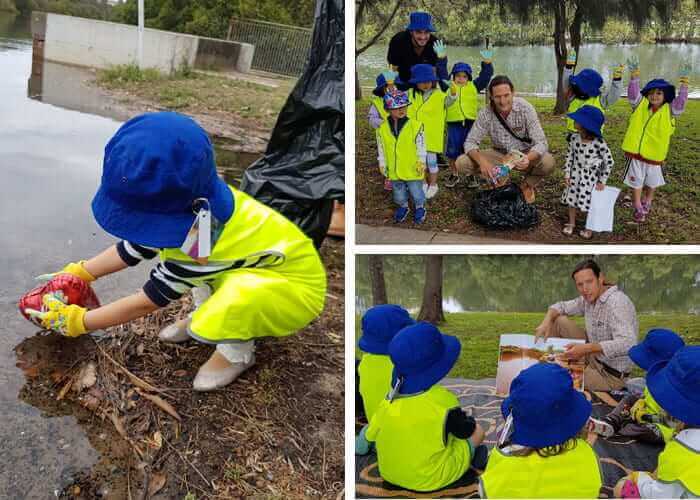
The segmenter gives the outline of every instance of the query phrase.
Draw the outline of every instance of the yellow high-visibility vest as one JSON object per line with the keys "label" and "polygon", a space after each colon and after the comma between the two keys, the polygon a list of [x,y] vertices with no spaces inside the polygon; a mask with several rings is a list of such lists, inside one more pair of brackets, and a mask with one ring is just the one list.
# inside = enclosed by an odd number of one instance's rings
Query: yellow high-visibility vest
{"label": "yellow high-visibility vest", "polygon": [[[567,113],[573,113],[581,107],[585,105],[589,105],[598,108],[605,116],[605,111],[600,100],[600,96],[595,96],[597,97],[592,97],[585,100],[577,98],[574,98],[569,105]],[[574,124],[574,120],[568,117],[566,119],[567,126],[567,130],[571,132],[577,132]]]}
{"label": "yellow high-visibility vest", "polygon": [[458,92],[455,101],[447,107],[446,122],[462,122],[467,119],[470,120],[476,120],[478,109],[478,90],[471,80],[466,85],[458,86]]}
{"label": "yellow high-visibility vest", "polygon": [[425,137],[426,151],[440,153],[444,152],[446,115],[445,104],[446,94],[438,87],[435,87],[426,101],[424,100],[422,92],[415,89],[410,89],[408,93],[409,97],[410,105],[407,112],[408,116],[424,124],[425,128]]}
{"label": "yellow high-visibility vest", "polygon": [[641,101],[630,117],[629,124],[623,141],[622,148],[625,152],[640,156],[645,159],[660,162],[665,160],[668,153],[671,137],[675,131],[675,118],[672,117],[670,105],[666,102],[656,112],[652,112],[647,98],[643,96]]}
{"label": "yellow high-visibility vest", "polygon": [[[677,435],[674,439],[667,443],[665,448],[660,454],[658,458],[657,478],[661,481],[666,482],[673,482],[678,481],[695,496],[700,496],[700,450],[694,450],[679,441]],[[698,432],[695,428],[692,432]]]}
{"label": "yellow high-visibility vest", "polygon": [[359,391],[362,397],[365,411],[368,422],[370,422],[377,408],[382,400],[385,399],[391,388],[393,365],[389,356],[369,353],[364,353],[358,366],[359,378]]}
{"label": "yellow high-visibility vest", "polygon": [[384,106],[383,98],[374,95],[371,99],[372,104],[378,112],[379,116],[385,121],[389,115]]}
{"label": "yellow high-visibility vest", "polygon": [[387,177],[391,180],[409,181],[420,180],[424,179],[424,166],[419,161],[416,142],[418,134],[423,130],[423,124],[413,119],[409,118],[400,131],[397,137],[393,134],[389,120],[384,121],[376,131],[377,139],[382,143],[387,173]]}

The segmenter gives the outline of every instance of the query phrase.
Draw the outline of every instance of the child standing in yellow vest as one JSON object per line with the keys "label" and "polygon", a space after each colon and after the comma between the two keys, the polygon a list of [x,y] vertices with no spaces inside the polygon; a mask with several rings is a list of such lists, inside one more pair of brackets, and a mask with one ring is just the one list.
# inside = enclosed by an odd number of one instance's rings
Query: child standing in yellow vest
{"label": "child standing in yellow vest", "polygon": [[127,322],[146,315],[166,305],[195,287],[204,287],[213,292],[189,318],[163,330],[159,338],[170,343],[192,339],[217,346],[211,357],[199,370],[193,382],[194,390],[211,390],[227,385],[255,363],[254,342],[256,338],[289,335],[304,327],[321,313],[325,301],[326,279],[325,270],[312,241],[294,224],[279,213],[226,184],[217,174],[213,147],[205,131],[189,117],[175,113],[164,112],[140,115],[123,124],[106,146],[101,184],[92,204],[93,215],[102,228],[122,241],[89,260],[70,264],[58,273],[69,273],[89,282],[159,255],[161,261],[154,268],[142,291],[89,311],[77,305],[67,305],[51,295],[44,295],[44,311],[33,311],[44,327],[72,337]]}
{"label": "child standing in yellow vest", "polygon": [[416,491],[432,491],[440,489],[460,479],[471,466],[483,470],[487,453],[483,445],[484,431],[472,417],[466,415],[454,394],[439,384],[440,380],[447,375],[459,357],[461,346],[457,337],[441,334],[436,327],[428,323],[421,322],[401,330],[389,344],[389,353],[394,366],[392,382],[393,387],[389,397],[381,402],[366,432],[367,441],[376,443],[379,473],[384,480],[401,487]]}
{"label": "child standing in yellow vest", "polygon": [[649,371],[646,378],[649,391],[660,407],[661,413],[669,427],[674,429],[675,434],[658,457],[658,466],[655,474],[636,471],[618,481],[614,491],[616,498],[700,498],[700,346],[686,346],[677,351],[668,363],[657,363]]}
{"label": "child standing in yellow vest", "polygon": [[422,224],[426,218],[425,193],[422,186],[425,173],[426,155],[424,136],[424,127],[422,123],[407,116],[407,109],[410,103],[406,92],[397,91],[384,96],[385,109],[389,112],[389,116],[376,131],[378,155],[378,160],[380,167],[388,178],[392,181],[394,202],[398,205],[394,215],[394,223],[400,223],[405,221],[409,213],[409,195],[413,201],[415,210],[414,219],[415,224]]}
{"label": "child standing in yellow vest", "polygon": [[[386,398],[391,388],[393,365],[389,356],[389,343],[400,330],[415,323],[406,310],[399,305],[385,304],[372,307],[365,314],[362,319],[362,335],[357,346],[364,353],[358,366],[359,380],[358,385],[367,421],[371,422],[373,416],[381,401]],[[370,450],[365,438],[367,426],[364,426],[356,439],[356,454],[365,454]]]}
{"label": "child standing in yellow vest", "polygon": [[[610,437],[617,434],[653,444],[663,444],[671,439],[673,435],[672,430],[664,424],[660,416],[661,410],[658,404],[645,386],[642,393],[633,392],[624,397],[618,404],[613,411],[601,419],[590,417],[588,425],[589,430],[605,437]],[[654,365],[658,363],[668,363],[675,353],[685,345],[683,339],[671,330],[658,328],[650,330],[647,334],[643,342],[632,347],[628,352],[630,359],[643,370],[648,371]]]}
{"label": "child standing in yellow vest", "polygon": [[[388,114],[384,106],[384,95],[396,91],[395,80],[398,76],[397,72],[390,70],[386,70],[376,77],[376,86],[372,93],[373,94],[368,111],[368,120],[373,130],[378,129],[381,124],[388,118]],[[385,190],[390,191],[392,190],[391,180],[385,176],[384,186]]]}
{"label": "child standing in yellow vest", "polygon": [[689,67],[684,67],[681,72],[679,93],[676,97],[675,87],[664,79],[654,79],[648,82],[640,92],[639,87],[639,78],[638,59],[627,61],[631,71],[631,78],[628,88],[628,99],[633,108],[627,131],[623,140],[622,148],[627,158],[624,183],[633,188],[634,218],[635,222],[644,222],[651,209],[655,189],[665,184],[662,168],[668,154],[671,137],[675,131],[676,119],[684,111],[688,95],[688,81]]}
{"label": "child standing in yellow vest", "polygon": [[[437,75],[434,67],[428,64],[417,64],[411,68],[411,78],[408,83],[413,87],[408,92],[411,107],[408,112],[410,117],[424,124],[425,128],[425,143],[427,154],[426,158],[428,171],[428,182],[423,186],[427,199],[434,197],[438,191],[438,170],[437,155],[443,153],[445,148],[446,86],[442,81],[448,78],[445,67],[443,75]],[[444,68],[440,64],[437,68]]]}
{"label": "child standing in yellow vest", "polygon": [[476,118],[479,106],[478,101],[479,92],[485,89],[491,79],[494,70],[491,61],[493,53],[489,50],[482,50],[480,53],[482,57],[481,69],[478,77],[472,81],[472,69],[470,65],[459,61],[454,65],[450,74],[452,81],[449,92],[446,99],[447,145],[446,155],[449,163],[450,173],[445,182],[446,187],[455,187],[460,181],[456,168],[456,160],[464,151],[464,142]]}
{"label": "child standing in yellow vest", "polygon": [[522,371],[512,382],[509,397],[502,402],[501,410],[506,422],[505,433],[512,429],[510,444],[494,448],[489,457],[486,469],[479,479],[479,490],[481,498],[597,498],[602,484],[602,474],[596,453],[586,441],[578,437],[591,414],[592,406],[583,393],[574,389],[572,379],[568,371],[555,363],[539,363]]}
{"label": "child standing in yellow vest", "polygon": [[[622,80],[624,65],[618,64],[613,71],[613,78],[610,87],[605,94],[602,93],[603,79],[597,71],[589,68],[584,69],[574,75],[577,58],[576,51],[572,50],[568,53],[562,80],[564,91],[568,101],[567,113],[573,113],[586,104],[595,107],[603,113],[619,99],[622,93]],[[577,131],[574,122],[568,117],[566,121],[568,142]]]}

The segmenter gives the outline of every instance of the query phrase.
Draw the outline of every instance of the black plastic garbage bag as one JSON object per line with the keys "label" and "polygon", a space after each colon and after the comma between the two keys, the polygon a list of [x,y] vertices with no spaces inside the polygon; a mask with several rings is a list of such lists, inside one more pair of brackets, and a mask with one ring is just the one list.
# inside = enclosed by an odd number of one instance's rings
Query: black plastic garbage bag
{"label": "black plastic garbage bag", "polygon": [[307,65],[280,113],[264,156],[251,165],[244,174],[241,186],[242,190],[277,210],[294,222],[320,246],[329,226],[333,208],[333,200],[344,201],[344,6],[343,0],[317,0],[312,44]]}
{"label": "black plastic garbage bag", "polygon": [[475,222],[493,229],[502,229],[525,228],[533,227],[539,223],[539,216],[535,206],[526,202],[519,187],[514,184],[509,184],[492,190],[479,191],[472,202],[471,213]]}

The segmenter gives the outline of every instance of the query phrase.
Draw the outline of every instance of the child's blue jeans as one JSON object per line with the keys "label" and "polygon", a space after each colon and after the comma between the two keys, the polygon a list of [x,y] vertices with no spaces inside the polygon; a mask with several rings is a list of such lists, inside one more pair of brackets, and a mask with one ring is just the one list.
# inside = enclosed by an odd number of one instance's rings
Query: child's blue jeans
{"label": "child's blue jeans", "polygon": [[423,180],[407,181],[394,180],[392,181],[394,202],[401,207],[408,207],[409,194],[413,201],[416,208],[422,208],[425,204],[425,194],[423,190]]}

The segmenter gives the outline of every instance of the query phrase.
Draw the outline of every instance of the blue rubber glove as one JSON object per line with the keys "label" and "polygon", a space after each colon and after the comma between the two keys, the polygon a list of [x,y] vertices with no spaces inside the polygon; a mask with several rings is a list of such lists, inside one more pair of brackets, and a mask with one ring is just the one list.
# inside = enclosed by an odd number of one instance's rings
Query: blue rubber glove
{"label": "blue rubber glove", "polygon": [[398,76],[398,73],[392,70],[388,70],[381,73],[388,85],[389,84],[393,84]]}
{"label": "blue rubber glove", "polygon": [[481,58],[482,56],[482,61],[488,64],[491,63],[493,55],[493,51],[489,49],[484,49],[480,51]]}
{"label": "blue rubber glove", "polygon": [[433,49],[436,53],[437,57],[441,59],[446,57],[446,46],[443,41],[439,40],[436,40],[433,44]]}
{"label": "blue rubber glove", "polygon": [[639,65],[640,64],[639,59],[636,55],[634,55],[627,59],[626,63],[630,70],[631,78],[635,78],[640,76]]}
{"label": "blue rubber glove", "polygon": [[576,51],[572,49],[568,54],[567,56],[566,63],[567,66],[574,66],[576,63],[577,59],[577,55]]}
{"label": "blue rubber glove", "polygon": [[679,71],[679,81],[680,85],[684,85],[688,86],[689,84],[689,76],[692,68],[690,64],[690,63],[685,62],[681,67]]}
{"label": "blue rubber glove", "polygon": [[367,440],[365,435],[368,426],[365,425],[360,432],[356,437],[355,444],[355,455],[366,455],[370,452],[371,448],[371,443]]}

